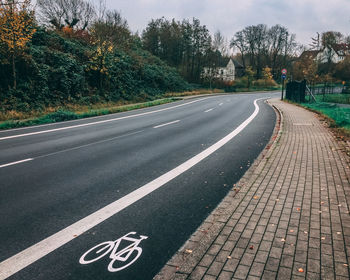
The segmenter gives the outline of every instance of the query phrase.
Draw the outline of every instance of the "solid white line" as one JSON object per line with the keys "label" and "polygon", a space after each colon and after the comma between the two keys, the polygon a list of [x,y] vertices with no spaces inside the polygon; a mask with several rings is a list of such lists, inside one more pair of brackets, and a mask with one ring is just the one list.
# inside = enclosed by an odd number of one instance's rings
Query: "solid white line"
{"label": "solid white line", "polygon": [[208,99],[209,97],[205,98],[204,98],[192,101],[187,103],[174,106],[166,108],[148,112],[138,114],[134,115],[116,118],[105,120],[88,123],[77,125],[70,126],[47,130],[28,133],[22,134],[3,137],[0,138],[0,140],[3,140],[17,138],[26,136],[35,135],[46,133],[71,129],[76,128],[84,127],[98,124],[105,123],[127,119],[151,114],[168,110],[184,106],[191,104]]}
{"label": "solid white line", "polygon": [[157,129],[155,128],[159,128],[169,125],[180,122],[180,120],[175,120],[177,121],[174,121],[167,123],[152,127],[154,128]]}
{"label": "solid white line", "polygon": [[185,172],[212,154],[231,140],[238,134],[258,115],[259,107],[257,104],[258,99],[254,101],[255,109],[252,115],[248,118],[234,130],[229,134],[205,150],[185,162],[172,170],[118,200],[110,204],[82,219],[73,224],[24,250],[0,263],[0,279],[4,279],[12,275],[45,256],[60,247],[87,231],[136,202],[164,185],[181,174]]}
{"label": "solid white line", "polygon": [[209,112],[213,110],[213,108],[206,110],[205,113]]}
{"label": "solid white line", "polygon": [[34,158],[29,158],[27,159],[26,159],[14,162],[1,165],[0,164],[0,168],[3,168],[9,166],[18,164],[30,161],[34,160],[32,159]]}

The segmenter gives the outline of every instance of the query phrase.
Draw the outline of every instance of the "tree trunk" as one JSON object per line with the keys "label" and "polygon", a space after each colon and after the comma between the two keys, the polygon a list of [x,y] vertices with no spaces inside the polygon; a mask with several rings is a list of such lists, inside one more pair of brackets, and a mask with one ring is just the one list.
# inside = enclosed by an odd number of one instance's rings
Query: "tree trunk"
{"label": "tree trunk", "polygon": [[16,55],[12,54],[12,68],[13,84],[13,89],[16,89],[17,87],[17,82],[16,71],[15,60],[15,56]]}

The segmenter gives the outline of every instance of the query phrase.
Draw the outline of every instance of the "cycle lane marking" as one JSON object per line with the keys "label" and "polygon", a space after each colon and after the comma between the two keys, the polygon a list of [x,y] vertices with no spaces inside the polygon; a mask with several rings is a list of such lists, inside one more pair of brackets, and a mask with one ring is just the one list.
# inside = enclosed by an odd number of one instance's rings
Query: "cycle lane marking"
{"label": "cycle lane marking", "polygon": [[41,134],[53,132],[66,130],[71,129],[78,128],[95,125],[105,123],[116,121],[133,118],[152,114],[169,110],[181,107],[195,103],[201,101],[208,99],[213,97],[205,97],[207,98],[203,98],[186,103],[170,107],[157,110],[148,112],[141,113],[139,114],[121,117],[110,119],[99,121],[70,126],[40,131],[26,133],[2,137],[0,137],[0,141],[10,139],[23,137],[28,136]]}
{"label": "cycle lane marking", "polygon": [[0,279],[5,279],[35,262],[89,230],[151,193],[188,170],[212,154],[231,140],[248,126],[251,121],[259,114],[259,107],[256,101],[267,98],[261,98],[254,100],[255,111],[248,118],[229,134],[200,153],[194,156],[182,164],[136,190],[80,220],[24,250],[9,258],[0,263]]}
{"label": "cycle lane marking", "polygon": [[[142,252],[142,248],[138,246],[142,240],[148,239],[148,236],[140,235],[140,238],[138,239],[128,236],[131,235],[136,235],[136,232],[129,232],[129,233],[121,237],[114,241],[106,241],[98,244],[91,248],[82,255],[79,260],[79,264],[85,265],[90,264],[102,258],[110,253],[109,257],[110,261],[107,268],[111,272],[115,272],[120,271],[126,268],[132,264],[141,256]],[[120,249],[119,250],[119,246],[122,240],[128,241],[132,243],[124,248]],[[115,267],[114,264],[116,261],[127,263],[122,265],[121,267]],[[134,251],[137,251],[137,255],[132,257],[131,261],[127,262],[130,257]],[[88,257],[91,252],[94,252],[92,259]]]}

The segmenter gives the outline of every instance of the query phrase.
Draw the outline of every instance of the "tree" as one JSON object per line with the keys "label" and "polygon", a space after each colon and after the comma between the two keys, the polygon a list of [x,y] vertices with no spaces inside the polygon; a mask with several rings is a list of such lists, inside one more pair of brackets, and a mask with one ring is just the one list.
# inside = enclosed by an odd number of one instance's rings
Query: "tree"
{"label": "tree", "polygon": [[336,65],[334,74],[335,78],[339,79],[343,81],[350,81],[350,56],[347,56],[344,60]]}
{"label": "tree", "polygon": [[96,12],[93,6],[89,2],[82,0],[38,0],[37,3],[39,8],[40,14],[40,20],[47,25],[54,26],[58,31],[67,26],[72,29],[77,28],[75,29],[85,30],[89,25],[94,18]]}
{"label": "tree", "polygon": [[200,75],[204,65],[206,64],[207,53],[211,51],[211,37],[207,28],[203,25],[201,25],[198,19],[193,18],[192,23],[188,20],[184,20],[181,22],[175,20],[169,21],[163,17],[150,22],[142,34],[142,40],[144,48],[168,63],[170,65],[175,67],[189,80],[193,82],[198,82],[200,79]]}
{"label": "tree", "polygon": [[276,74],[277,70],[278,67],[282,67],[282,65],[278,65],[280,61],[278,61],[281,56],[283,56],[285,48],[288,43],[287,41],[289,36],[288,30],[284,27],[279,25],[274,25],[276,26],[271,27],[268,32],[269,48],[269,54],[271,70],[273,74]]}
{"label": "tree", "polygon": [[232,48],[236,48],[240,51],[242,62],[244,69],[246,66],[245,57],[248,51],[248,47],[243,31],[237,31],[231,41],[230,45]]}
{"label": "tree", "polygon": [[215,32],[212,44],[213,46],[214,51],[219,51],[222,56],[228,56],[227,40],[226,39],[221,33],[219,30]]}
{"label": "tree", "polygon": [[317,64],[312,58],[304,56],[301,60],[300,60],[294,63],[292,72],[293,74],[293,78],[296,80],[302,80],[306,79],[309,83],[313,83],[315,80],[317,72],[318,69]]}
{"label": "tree", "polygon": [[13,0],[0,1],[0,45],[3,46],[2,51],[10,55],[10,62],[12,70],[13,87],[15,90],[17,86],[16,63],[16,58],[24,53],[27,44],[31,39],[33,35],[36,31],[34,17],[34,12],[31,8],[31,4],[30,0],[24,0],[20,2]]}
{"label": "tree", "polygon": [[108,11],[103,14],[103,18],[99,18],[98,20],[93,23],[90,29],[91,37],[91,44],[95,46],[95,50],[91,56],[92,61],[91,66],[92,69],[98,72],[100,89],[102,90],[103,86],[103,77],[107,74],[106,59],[107,55],[113,52],[113,50],[117,48],[122,49],[128,49],[131,37],[130,30],[129,32],[127,21],[123,19],[119,12],[115,11]]}
{"label": "tree", "polygon": [[233,38],[232,38],[230,46],[239,50],[240,56],[244,67],[251,66],[254,71],[255,71],[257,79],[261,78],[262,74],[263,65],[267,65],[272,69],[271,71],[276,79],[279,75],[279,70],[285,67],[291,66],[292,59],[296,54],[298,45],[296,43],[294,34],[290,34],[287,28],[279,25],[275,25],[270,28],[263,24],[257,24],[259,25],[245,27],[243,30],[236,32]]}
{"label": "tree", "polygon": [[248,66],[245,70],[245,75],[247,76],[248,82],[248,88],[250,88],[251,84],[252,81],[254,76],[254,72],[251,66]]}

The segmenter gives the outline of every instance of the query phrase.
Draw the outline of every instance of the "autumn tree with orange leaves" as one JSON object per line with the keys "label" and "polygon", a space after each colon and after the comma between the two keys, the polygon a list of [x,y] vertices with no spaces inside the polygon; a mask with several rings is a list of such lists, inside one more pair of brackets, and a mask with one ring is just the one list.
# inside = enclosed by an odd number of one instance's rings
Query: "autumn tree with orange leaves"
{"label": "autumn tree with orange leaves", "polygon": [[33,35],[36,31],[35,27],[34,12],[31,8],[31,0],[25,0],[20,1],[12,0],[0,0],[0,51],[4,52],[10,59],[9,63],[11,64],[13,81],[13,87],[15,90],[17,86],[16,67],[16,58],[23,54],[27,44],[31,39]]}

